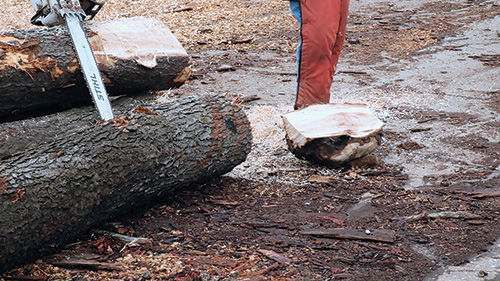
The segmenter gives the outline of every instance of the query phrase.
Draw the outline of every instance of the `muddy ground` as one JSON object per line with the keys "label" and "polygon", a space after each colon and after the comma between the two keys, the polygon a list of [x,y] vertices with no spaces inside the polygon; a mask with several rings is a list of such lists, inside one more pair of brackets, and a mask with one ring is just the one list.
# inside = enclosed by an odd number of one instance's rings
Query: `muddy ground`
{"label": "muddy ground", "polygon": [[[247,161],[219,179],[183,190],[147,209],[134,211],[88,233],[59,253],[11,271],[0,280],[417,280],[424,280],[429,273],[443,266],[463,264],[470,257],[486,250],[500,235],[499,159],[500,155],[500,83],[496,75],[500,66],[499,25],[500,1],[351,1],[351,12],[346,44],[332,90],[332,102],[365,102],[386,123],[383,145],[373,153],[379,160],[369,165],[334,169],[314,165],[297,159],[286,149],[280,115],[292,110],[295,85],[295,49],[299,35],[296,24],[285,1],[214,1],[167,1],[155,6],[155,2],[126,4],[108,0],[107,5],[116,8],[102,12],[102,19],[139,15],[157,17],[167,23],[192,57],[193,76],[183,87],[159,93],[160,99],[167,100],[195,93],[213,92],[239,98],[247,111],[254,130],[254,148]],[[303,231],[316,229],[342,229],[361,232],[356,239],[310,236]],[[117,238],[116,233],[145,240],[126,242]]]}

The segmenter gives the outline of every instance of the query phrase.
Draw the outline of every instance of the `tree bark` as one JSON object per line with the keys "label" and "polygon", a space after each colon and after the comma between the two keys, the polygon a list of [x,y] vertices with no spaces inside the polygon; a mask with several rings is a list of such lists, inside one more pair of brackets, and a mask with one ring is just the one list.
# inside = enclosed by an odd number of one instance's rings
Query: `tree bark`
{"label": "tree bark", "polygon": [[[65,26],[56,26],[0,33],[0,120],[13,120],[22,118],[26,113],[37,111],[46,113],[91,103],[91,98],[79,65],[68,30]],[[101,22],[85,22],[84,26],[108,92],[111,96],[135,94],[150,91],[163,90],[182,85],[189,76],[189,57],[180,44],[167,27],[157,20],[142,18],[130,18]]]}
{"label": "tree bark", "polygon": [[[0,273],[21,263],[28,262],[53,251],[77,238],[83,232],[98,224],[139,205],[143,205],[188,185],[209,180],[228,172],[245,160],[251,148],[251,131],[249,122],[241,107],[225,97],[205,94],[183,98],[177,101],[148,109],[134,105],[135,109],[107,122],[95,124],[95,113],[85,115],[75,114],[79,109],[31,120],[0,124],[0,132],[4,133],[0,140],[0,146],[9,139],[18,140],[24,137],[23,131],[12,134],[5,133],[19,127],[32,137],[45,128],[49,133],[42,133],[43,139],[21,148],[14,148],[0,161]],[[125,99],[124,104],[130,104],[130,99]],[[29,124],[36,124],[31,131]]]}

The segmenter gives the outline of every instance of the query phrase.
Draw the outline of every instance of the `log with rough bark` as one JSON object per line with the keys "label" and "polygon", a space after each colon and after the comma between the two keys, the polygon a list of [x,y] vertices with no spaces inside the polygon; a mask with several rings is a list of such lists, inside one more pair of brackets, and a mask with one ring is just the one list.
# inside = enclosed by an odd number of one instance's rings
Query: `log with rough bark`
{"label": "log with rough bark", "polygon": [[[28,112],[58,110],[91,103],[91,99],[76,56],[70,36],[65,26],[56,26],[0,33],[0,119],[11,120]],[[182,85],[189,77],[189,57],[178,41],[166,26],[156,20],[139,17],[101,22],[85,22],[85,28],[108,92],[111,96],[135,94],[142,92],[168,89]]]}
{"label": "log with rough bark", "polygon": [[[12,147],[9,153],[4,151],[0,166],[0,273],[14,266],[24,263],[51,252],[73,240],[90,228],[131,209],[168,195],[182,187],[209,180],[226,173],[245,160],[251,148],[251,131],[249,122],[241,107],[226,97],[206,94],[187,97],[168,103],[147,108],[134,105],[131,111],[107,122],[95,122],[96,113],[80,114],[83,109],[79,108],[33,119],[0,124],[0,145],[11,140],[15,141],[31,135],[31,141],[23,147]],[[117,110],[134,102],[132,98],[125,98],[122,106],[114,105]]]}
{"label": "log with rough bark", "polygon": [[287,143],[290,151],[300,158],[322,165],[335,167],[343,165],[367,155],[373,151],[380,145],[383,123],[371,111],[365,104],[333,104],[322,104],[312,105],[305,108],[288,113],[283,117]]}

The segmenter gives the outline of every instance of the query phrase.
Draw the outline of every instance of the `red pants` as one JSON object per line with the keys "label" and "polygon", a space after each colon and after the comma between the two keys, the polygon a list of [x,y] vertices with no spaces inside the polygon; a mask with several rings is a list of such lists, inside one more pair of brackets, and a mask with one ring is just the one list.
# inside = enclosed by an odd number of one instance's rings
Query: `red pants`
{"label": "red pants", "polygon": [[300,0],[302,23],[301,30],[302,48],[299,62],[297,96],[294,108],[296,109],[307,105],[319,103],[328,103],[330,99],[330,90],[339,57],[344,43],[347,21],[349,4],[349,0]]}

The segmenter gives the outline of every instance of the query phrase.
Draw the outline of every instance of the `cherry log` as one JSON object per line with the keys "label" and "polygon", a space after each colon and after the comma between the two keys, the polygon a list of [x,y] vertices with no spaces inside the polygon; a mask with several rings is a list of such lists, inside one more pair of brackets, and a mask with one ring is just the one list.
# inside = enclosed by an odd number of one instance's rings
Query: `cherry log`
{"label": "cherry log", "polygon": [[[40,112],[55,111],[91,103],[91,99],[68,31],[65,26],[54,26],[0,33],[0,120],[12,120],[19,119],[28,112]],[[182,85],[189,78],[189,56],[168,28],[157,20],[139,17],[100,22],[96,21],[85,22],[84,26],[109,95],[113,96],[135,94],[144,92],[168,89]]]}
{"label": "cherry log", "polygon": [[[242,108],[231,100],[222,96],[205,94],[185,97],[166,104],[144,107],[133,105],[131,110],[107,122],[95,122],[96,112],[89,109],[90,114],[82,115],[79,108],[47,116],[0,124],[0,147],[6,142],[20,140],[27,135],[32,136],[31,141],[21,149],[15,146],[10,153],[4,152],[0,162],[0,273],[54,251],[75,239],[85,231],[131,209],[166,196],[183,187],[215,178],[228,172],[245,160],[251,148],[251,133],[250,124]],[[123,103],[130,108],[132,98],[125,98]],[[39,133],[39,138],[32,137]],[[122,107],[114,105],[117,110]]]}

